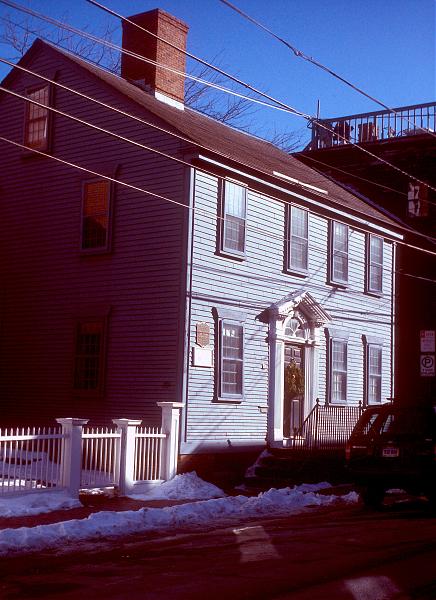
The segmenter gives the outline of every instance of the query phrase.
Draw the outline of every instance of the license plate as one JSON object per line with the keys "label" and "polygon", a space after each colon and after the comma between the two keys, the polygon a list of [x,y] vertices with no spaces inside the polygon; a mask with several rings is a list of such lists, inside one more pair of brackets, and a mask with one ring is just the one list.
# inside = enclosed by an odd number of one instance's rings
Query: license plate
{"label": "license plate", "polygon": [[382,449],[382,456],[385,457],[398,457],[399,455],[399,449],[395,447],[387,447]]}

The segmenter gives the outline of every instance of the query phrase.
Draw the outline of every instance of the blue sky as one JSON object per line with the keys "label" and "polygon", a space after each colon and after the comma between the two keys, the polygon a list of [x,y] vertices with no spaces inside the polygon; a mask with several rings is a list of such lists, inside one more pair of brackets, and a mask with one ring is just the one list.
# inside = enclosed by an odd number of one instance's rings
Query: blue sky
{"label": "blue sky", "polygon": [[[435,0],[268,0],[232,0],[236,5],[308,55],[312,56],[382,101],[392,107],[436,101],[435,68]],[[346,115],[380,109],[376,105],[314,66],[297,57],[281,44],[217,0],[99,0],[104,4],[126,16],[159,7],[182,19],[189,25],[188,51],[210,61],[218,56],[221,67],[278,99],[306,113],[314,115],[319,99],[322,117]],[[19,3],[56,18],[66,20],[78,27],[88,26],[92,31],[109,22],[116,25],[117,20],[83,0],[15,0]],[[251,117],[252,130],[263,136],[273,131],[306,130],[306,121],[269,109],[259,109]],[[17,19],[17,12],[0,3],[0,17],[7,15]],[[0,56],[11,57],[11,50],[0,44]],[[0,77],[8,72],[0,66]]]}

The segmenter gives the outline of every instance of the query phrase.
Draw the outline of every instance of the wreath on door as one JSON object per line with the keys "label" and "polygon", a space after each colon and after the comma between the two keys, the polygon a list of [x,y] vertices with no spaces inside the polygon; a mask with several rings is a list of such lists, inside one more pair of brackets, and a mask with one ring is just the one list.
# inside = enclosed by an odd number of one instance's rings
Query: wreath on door
{"label": "wreath on door", "polygon": [[304,393],[304,375],[302,369],[293,361],[289,364],[288,364],[285,370],[284,387],[284,395],[286,400],[289,400]]}

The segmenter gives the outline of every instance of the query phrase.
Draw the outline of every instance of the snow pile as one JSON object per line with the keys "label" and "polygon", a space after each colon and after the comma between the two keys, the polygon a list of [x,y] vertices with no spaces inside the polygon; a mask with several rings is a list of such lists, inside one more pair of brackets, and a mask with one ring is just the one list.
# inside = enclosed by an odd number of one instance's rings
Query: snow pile
{"label": "snow pile", "polygon": [[332,487],[330,483],[326,482],[315,483],[305,483],[298,485],[296,485],[293,489],[303,492],[316,492],[327,489]]}
{"label": "snow pile", "polygon": [[30,493],[17,497],[6,497],[0,498],[0,517],[6,517],[34,515],[59,510],[81,507],[82,505],[79,501],[71,498],[63,492],[46,492],[42,491],[35,493]]}
{"label": "snow pile", "polygon": [[189,528],[206,528],[239,524],[244,520],[253,518],[285,516],[301,512],[310,506],[320,507],[337,503],[357,502],[359,496],[354,492],[342,497],[321,495],[314,492],[305,492],[295,488],[273,489],[254,497],[238,496],[206,500],[162,508],[143,508],[136,511],[114,512],[105,511],[92,514],[87,518],[82,520],[78,519],[31,528],[7,529],[0,531],[0,555],[12,552],[38,551],[86,540],[96,540],[115,536],[159,531],[163,532]]}
{"label": "snow pile", "polygon": [[193,472],[177,475],[171,480],[165,482],[145,494],[134,494],[129,497],[136,499],[148,500],[155,499],[190,500],[203,500],[224,497],[225,493],[218,487],[199,478],[195,471]]}

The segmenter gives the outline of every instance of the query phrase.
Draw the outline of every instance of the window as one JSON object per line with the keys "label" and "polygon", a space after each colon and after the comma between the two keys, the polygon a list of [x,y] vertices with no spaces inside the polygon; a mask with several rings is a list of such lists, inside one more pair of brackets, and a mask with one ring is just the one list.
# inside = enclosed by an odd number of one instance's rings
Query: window
{"label": "window", "polygon": [[346,284],[348,281],[348,226],[338,222],[334,221],[331,224],[330,247],[330,279],[332,283]]}
{"label": "window", "polygon": [[289,212],[288,244],[288,270],[302,273],[306,273],[308,269],[308,211],[291,205]]}
{"label": "window", "polygon": [[366,388],[366,400],[367,404],[380,403],[382,395],[382,347],[374,344],[368,344],[366,347],[366,362],[365,360],[366,368],[365,378]]}
{"label": "window", "polygon": [[[40,150],[48,150],[49,110],[31,102],[26,102],[24,144],[30,148]],[[26,94],[29,99],[34,100],[44,105],[49,105],[49,95],[50,90],[49,85],[44,85],[27,91]]]}
{"label": "window", "polygon": [[246,223],[246,188],[230,181],[226,180],[224,183],[222,220],[221,251],[230,254],[240,256],[244,256],[245,252]]}
{"label": "window", "polygon": [[101,391],[103,384],[104,344],[104,320],[81,321],[77,326],[76,335],[75,360],[74,379],[74,388],[78,390],[95,391],[93,392]]}
{"label": "window", "polygon": [[105,180],[85,182],[83,189],[81,246],[82,250],[109,250],[110,205],[110,182]]}
{"label": "window", "polygon": [[223,320],[221,322],[220,351],[220,387],[219,394],[220,398],[242,399],[243,393],[243,325],[239,323]]}
{"label": "window", "polygon": [[345,402],[347,399],[347,342],[342,340],[331,340],[331,402]]}
{"label": "window", "polygon": [[367,235],[367,291],[369,292],[381,294],[383,290],[383,239],[377,236],[371,235]]}

